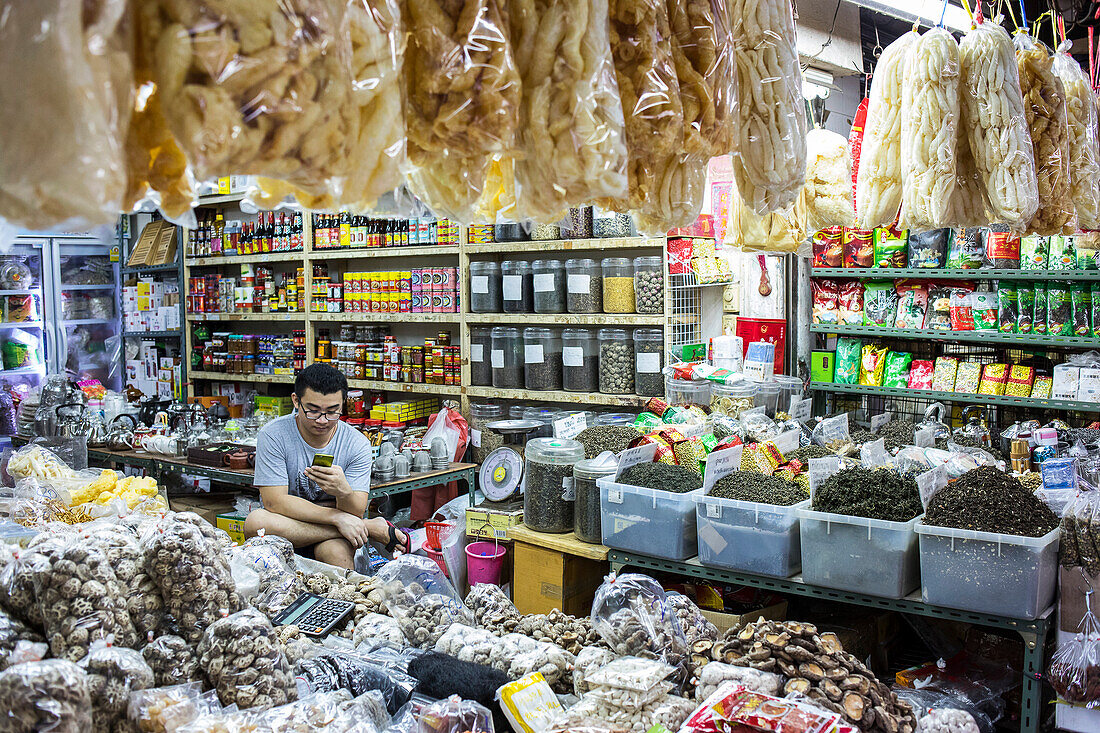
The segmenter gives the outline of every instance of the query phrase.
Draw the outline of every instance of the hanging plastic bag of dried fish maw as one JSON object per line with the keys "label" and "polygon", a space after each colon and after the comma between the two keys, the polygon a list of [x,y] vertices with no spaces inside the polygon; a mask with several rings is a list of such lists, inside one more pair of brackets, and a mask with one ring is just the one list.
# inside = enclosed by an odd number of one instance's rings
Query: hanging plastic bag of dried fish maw
{"label": "hanging plastic bag of dried fish maw", "polygon": [[396,0],[350,0],[345,8],[350,37],[351,81],[351,104],[356,112],[349,134],[354,138],[350,144],[351,155],[343,176],[334,180],[331,189],[315,194],[295,186],[293,181],[259,177],[247,197],[258,210],[270,210],[290,200],[307,209],[332,210],[343,208],[356,212],[371,212],[380,197],[402,185],[405,160],[405,134],[402,69],[404,59],[405,39]]}
{"label": "hanging plastic bag of dried fish maw", "polygon": [[1014,39],[1019,78],[1035,161],[1038,193],[1038,207],[1035,214],[1025,227],[1025,233],[1046,236],[1072,233],[1076,222],[1069,172],[1070,144],[1064,87],[1053,71],[1053,59],[1045,46],[1023,33],[1018,33]]}
{"label": "hanging plastic bag of dried fish maw", "polygon": [[12,224],[37,230],[113,225],[119,214],[127,183],[122,141],[129,121],[133,78],[129,52],[130,18],[125,0],[82,2],[78,0],[43,0],[39,2],[5,3],[0,16],[0,62],[8,75],[0,89],[0,218]]}
{"label": "hanging plastic bag of dried fish maw", "polygon": [[1039,203],[1034,156],[1016,62],[1015,50],[1008,32],[995,23],[983,23],[965,35],[960,43],[961,81],[960,91],[961,119],[979,175],[982,179],[991,221],[1004,224],[1015,230],[1022,230],[1034,215]]}
{"label": "hanging plastic bag of dried fish maw", "polygon": [[628,161],[628,189],[625,196],[603,198],[599,203],[603,208],[623,212],[639,208],[654,187],[653,171],[662,170],[662,162],[683,150],[683,111],[672,52],[671,33],[664,0],[610,0],[609,7],[611,49],[625,124]]}
{"label": "hanging plastic bag of dried fish maw", "polygon": [[515,0],[509,4],[509,18],[516,64],[522,79],[520,146],[522,154],[515,162],[515,182],[520,191],[521,210],[516,217],[551,224],[563,217],[571,206],[602,198],[623,198],[627,190],[626,168],[627,158],[623,113],[611,53],[607,0]]}
{"label": "hanging plastic bag of dried fish maw", "polygon": [[805,174],[807,124],[792,12],[789,0],[727,0],[735,51],[734,62],[738,77],[739,100],[734,132],[736,137],[733,164],[734,175],[743,198],[755,212],[764,213],[787,207],[795,201],[803,185]]}
{"label": "hanging plastic bag of dried fish maw", "polygon": [[969,121],[966,106],[960,106],[959,123],[956,127],[956,159],[955,186],[951,196],[947,223],[954,227],[970,227],[987,226],[991,223],[990,206],[985,190],[984,180],[978,169],[967,128]]}
{"label": "hanging plastic bag of dried fish maw", "polygon": [[681,154],[662,159],[658,168],[646,171],[649,180],[647,195],[640,208],[633,211],[639,233],[645,236],[663,236],[672,228],[689,226],[698,218],[704,198],[708,160],[700,155]]}
{"label": "hanging plastic bag of dried fish maw", "polygon": [[160,12],[145,19],[156,41],[156,80],[165,117],[200,181],[232,174],[257,175],[284,180],[316,196],[328,191],[334,178],[346,173],[358,120],[352,93],[349,38],[343,3],[338,0],[256,0],[245,2],[143,0],[156,5]]}
{"label": "hanging plastic bag of dried fish maw", "polygon": [[1097,132],[1097,112],[1089,78],[1078,63],[1061,45],[1053,60],[1053,71],[1064,87],[1069,135],[1069,175],[1072,198],[1078,219],[1078,227],[1083,230],[1100,230],[1100,165]]}
{"label": "hanging plastic bag of dried fish maw", "polygon": [[808,257],[811,247],[807,242],[805,197],[800,195],[793,204],[782,210],[762,215],[755,213],[742,198],[733,182],[731,186],[730,199],[725,230],[725,243],[745,252],[782,254],[795,253]]}
{"label": "hanging plastic bag of dried fish maw", "polygon": [[403,72],[409,163],[413,166],[407,178],[410,189],[438,214],[466,223],[476,217],[475,207],[483,191],[492,155],[513,153],[517,140],[521,84],[514,60],[510,32],[499,0],[403,0],[401,6],[408,39]]}
{"label": "hanging plastic bag of dried fish maw", "polygon": [[856,206],[860,229],[870,230],[876,227],[892,224],[896,220],[902,199],[901,136],[904,77],[908,55],[919,39],[919,34],[907,31],[884,50],[876,66],[872,82],[864,136],[860,153],[857,177]]}
{"label": "hanging plastic bag of dried fish maw", "polygon": [[899,228],[920,231],[948,226],[951,212],[951,199],[956,183],[956,146],[959,106],[958,90],[959,70],[958,46],[952,35],[942,28],[933,28],[919,38],[907,57],[903,86],[901,119],[902,201]]}
{"label": "hanging plastic bag of dried fish maw", "polygon": [[807,133],[807,164],[804,188],[806,212],[806,230],[812,233],[832,226],[854,227],[855,212],[852,197],[851,174],[851,163],[847,139],[837,133],[818,128]]}

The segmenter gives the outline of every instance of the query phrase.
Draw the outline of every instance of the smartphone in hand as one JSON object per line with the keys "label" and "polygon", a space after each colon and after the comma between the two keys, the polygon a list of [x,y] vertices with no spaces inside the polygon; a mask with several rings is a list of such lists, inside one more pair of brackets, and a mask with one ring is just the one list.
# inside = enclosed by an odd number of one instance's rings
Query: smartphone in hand
{"label": "smartphone in hand", "polygon": [[334,456],[329,454],[317,453],[314,457],[311,466],[331,467],[334,460]]}

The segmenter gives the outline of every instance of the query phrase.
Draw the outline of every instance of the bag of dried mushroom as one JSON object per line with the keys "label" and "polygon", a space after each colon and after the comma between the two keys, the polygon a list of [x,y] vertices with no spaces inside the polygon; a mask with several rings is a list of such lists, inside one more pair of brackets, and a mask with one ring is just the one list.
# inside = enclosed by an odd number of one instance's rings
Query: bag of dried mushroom
{"label": "bag of dried mushroom", "polygon": [[689,644],[676,614],[667,604],[665,592],[655,580],[644,575],[629,573],[620,575],[609,575],[596,591],[591,616],[593,625],[604,642],[617,654],[649,658],[663,661],[677,669],[682,681],[685,670],[684,665],[689,654]]}
{"label": "bag of dried mushroom", "polygon": [[86,676],[83,670],[72,662],[59,659],[39,660],[15,665],[0,673],[0,710],[5,711],[1,729],[8,731],[52,731],[77,733],[92,730],[92,712]]}
{"label": "bag of dried mushroom", "polygon": [[453,622],[471,626],[475,625],[473,614],[464,606],[458,593],[432,560],[423,556],[403,555],[386,564],[377,574],[389,613],[396,619],[410,645],[423,649],[431,649]]}
{"label": "bag of dried mushroom", "polygon": [[0,64],[11,72],[0,89],[0,200],[0,219],[36,230],[115,224],[127,184],[122,141],[130,115],[133,78],[129,49],[130,39],[129,4],[123,0],[105,0],[90,3],[77,0],[44,0],[40,2],[6,4],[0,20]]}
{"label": "bag of dried mushroom", "polygon": [[82,531],[90,543],[105,553],[119,580],[127,591],[125,604],[139,638],[160,632],[165,623],[164,605],[158,589],[146,569],[144,554],[136,534],[127,527],[116,523],[102,520],[87,525]]}
{"label": "bag of dried mushroom", "polygon": [[132,692],[153,687],[155,683],[153,672],[140,653],[132,649],[115,647],[106,642],[97,641],[93,643],[87,656],[79,661],[79,666],[86,672],[87,685],[91,700],[94,731],[108,733],[114,732],[126,717],[129,700]]}
{"label": "bag of dried mushroom", "polygon": [[281,644],[270,621],[258,611],[247,609],[218,619],[207,628],[198,647],[200,667],[216,690],[223,705],[235,704],[242,708],[268,709],[295,700],[297,696],[293,670],[287,662]]}
{"label": "bag of dried mushroom", "polygon": [[627,193],[626,167],[627,157],[623,114],[611,52],[608,21],[608,0],[521,0],[509,4],[509,17],[516,66],[522,79],[519,146],[522,154],[515,162],[516,191],[520,207],[516,217],[552,224],[564,216],[570,206],[603,197],[620,198]]}

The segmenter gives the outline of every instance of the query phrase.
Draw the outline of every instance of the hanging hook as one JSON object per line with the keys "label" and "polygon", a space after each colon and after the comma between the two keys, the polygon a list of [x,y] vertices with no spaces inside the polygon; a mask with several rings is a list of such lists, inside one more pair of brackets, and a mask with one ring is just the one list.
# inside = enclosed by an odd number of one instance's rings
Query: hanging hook
{"label": "hanging hook", "polygon": [[877,24],[874,29],[875,31],[876,43],[871,52],[872,55],[877,61],[880,57],[884,50],[881,44],[878,26],[877,28]]}

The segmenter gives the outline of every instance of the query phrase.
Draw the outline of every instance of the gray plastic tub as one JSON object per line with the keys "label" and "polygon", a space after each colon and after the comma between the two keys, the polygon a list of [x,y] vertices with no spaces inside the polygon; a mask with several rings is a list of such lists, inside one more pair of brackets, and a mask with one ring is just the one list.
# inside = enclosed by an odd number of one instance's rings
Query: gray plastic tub
{"label": "gray plastic tub", "polygon": [[600,491],[602,543],[607,547],[672,560],[684,560],[697,554],[695,509],[695,498],[703,489],[683,494],[617,483],[611,478],[600,478],[596,480]]}
{"label": "gray plastic tub", "polygon": [[695,497],[699,561],[702,565],[737,570],[766,576],[786,578],[797,573],[801,567],[801,560],[798,509],[808,507],[809,500],[790,506],[781,506],[702,495]]}

